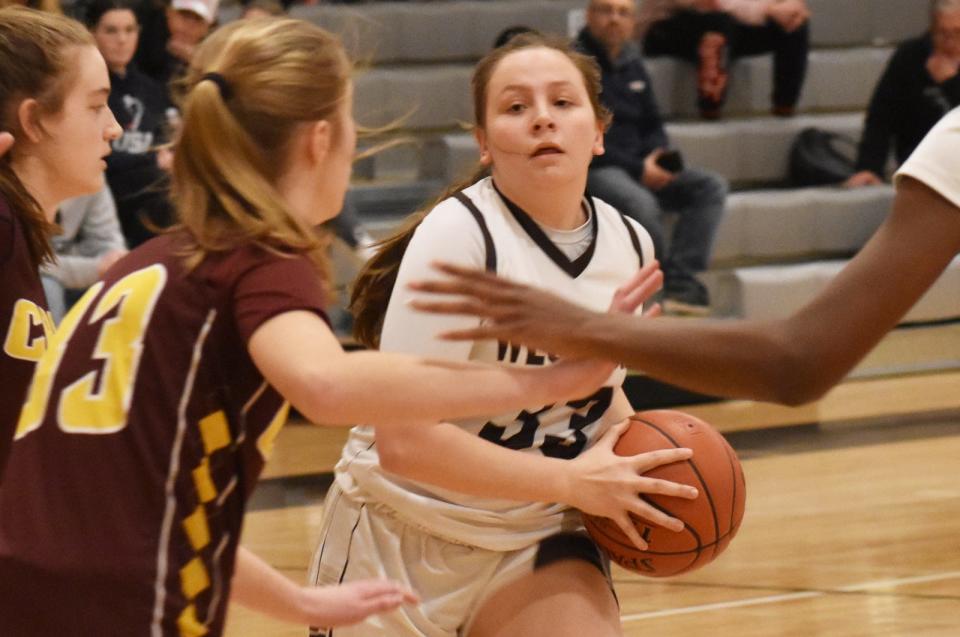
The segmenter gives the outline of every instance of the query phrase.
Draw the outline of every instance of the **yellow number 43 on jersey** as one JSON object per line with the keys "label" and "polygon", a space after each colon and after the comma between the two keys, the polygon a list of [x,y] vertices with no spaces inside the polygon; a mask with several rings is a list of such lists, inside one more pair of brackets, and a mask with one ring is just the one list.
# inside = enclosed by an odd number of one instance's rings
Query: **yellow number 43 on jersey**
{"label": "yellow number 43 on jersey", "polygon": [[[51,404],[51,391],[62,360],[69,351],[70,339],[81,324],[92,325],[102,322],[92,357],[103,362],[101,383],[96,384],[97,372],[91,371],[65,387],[57,398],[57,421],[60,429],[68,433],[105,434],[119,431],[126,426],[134,382],[141,355],[144,335],[167,277],[165,267],[154,265],[125,276],[104,292],[102,281],[92,286],[72,308],[54,334],[46,351],[38,363],[15,434],[16,441],[40,427]],[[96,300],[96,305],[88,317],[88,311]],[[103,319],[114,310],[116,315]]]}

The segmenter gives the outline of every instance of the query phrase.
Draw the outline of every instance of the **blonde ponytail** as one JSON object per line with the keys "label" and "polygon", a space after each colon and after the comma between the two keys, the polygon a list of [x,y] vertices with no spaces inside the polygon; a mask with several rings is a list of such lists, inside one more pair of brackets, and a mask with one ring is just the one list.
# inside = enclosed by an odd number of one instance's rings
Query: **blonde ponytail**
{"label": "blonde ponytail", "polygon": [[194,241],[185,254],[188,266],[195,266],[207,253],[229,250],[250,241],[275,252],[305,254],[326,274],[325,240],[289,210],[275,185],[286,166],[289,146],[299,125],[327,119],[337,126],[337,111],[349,88],[350,65],[336,37],[313,25],[289,18],[236,22],[215,32],[200,48],[181,87],[182,131],[175,154],[171,191],[181,227]]}

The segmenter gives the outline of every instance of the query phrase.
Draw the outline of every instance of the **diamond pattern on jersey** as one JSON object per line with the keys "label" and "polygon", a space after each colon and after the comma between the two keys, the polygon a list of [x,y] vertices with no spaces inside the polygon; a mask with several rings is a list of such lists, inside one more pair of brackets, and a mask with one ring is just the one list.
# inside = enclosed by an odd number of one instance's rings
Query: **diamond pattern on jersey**
{"label": "diamond pattern on jersey", "polygon": [[[205,454],[198,466],[191,471],[200,504],[181,523],[185,534],[196,555],[180,571],[181,589],[185,597],[192,602],[204,591],[210,587],[210,576],[200,554],[209,544],[211,539],[205,505],[214,500],[218,494],[210,469],[210,457],[216,452],[227,447],[231,444],[230,430],[225,412],[220,410],[201,419],[198,425]],[[179,616],[177,624],[182,637],[200,637],[208,633],[207,628],[197,619],[196,603],[190,603]]]}

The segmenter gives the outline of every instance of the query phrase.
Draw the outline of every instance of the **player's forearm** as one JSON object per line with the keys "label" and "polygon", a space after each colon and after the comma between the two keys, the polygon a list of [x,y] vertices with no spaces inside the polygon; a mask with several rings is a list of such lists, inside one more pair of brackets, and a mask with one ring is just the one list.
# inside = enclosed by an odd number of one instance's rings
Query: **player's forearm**
{"label": "player's forearm", "polygon": [[565,502],[568,496],[569,462],[532,453],[521,453],[492,443],[467,432],[453,424],[442,423],[435,425],[411,428],[397,433],[378,430],[377,443],[381,466],[386,470],[404,477],[473,496],[539,502]]}
{"label": "player's forearm", "polygon": [[709,394],[789,403],[796,402],[794,382],[799,376],[791,376],[793,350],[783,336],[780,325],[776,323],[738,322],[661,318],[651,320],[622,315],[598,314],[588,322],[580,333],[570,337],[582,341],[584,347],[598,356],[610,357],[632,369],[646,373],[657,379],[689,389]]}
{"label": "player's forearm", "polygon": [[309,405],[306,415],[317,422],[334,425],[364,423],[379,425],[407,424],[472,417],[498,411],[532,408],[588,395],[602,381],[598,378],[594,387],[576,366],[561,365],[538,368],[510,367],[423,359],[397,354],[374,352],[356,352],[341,358],[317,363],[303,385],[310,388],[310,396],[304,396],[305,405],[294,403],[300,410]]}
{"label": "player's forearm", "polygon": [[301,603],[300,587],[248,550],[240,546],[237,552],[236,562],[231,591],[231,600],[251,610],[267,615],[276,619],[305,625],[309,623]]}

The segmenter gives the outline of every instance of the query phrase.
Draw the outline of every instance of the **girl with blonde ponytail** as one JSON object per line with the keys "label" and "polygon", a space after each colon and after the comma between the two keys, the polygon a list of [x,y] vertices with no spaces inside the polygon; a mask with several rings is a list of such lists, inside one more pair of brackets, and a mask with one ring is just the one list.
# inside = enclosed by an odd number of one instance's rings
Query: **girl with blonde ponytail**
{"label": "girl with blonde ponytail", "polygon": [[337,39],[317,27],[287,18],[232,23],[207,39],[192,62],[183,91],[183,127],[173,163],[172,192],[180,225],[138,247],[107,272],[67,314],[37,368],[15,427],[6,480],[0,486],[0,635],[11,637],[63,634],[110,636],[221,635],[228,599],[301,625],[345,625],[416,599],[405,587],[379,579],[322,588],[300,588],[238,545],[245,505],[291,404],[312,421],[333,426],[372,421],[386,428],[411,429],[440,419],[481,414],[491,398],[520,409],[589,393],[609,374],[612,364],[583,362],[540,371],[435,362],[404,355],[369,352],[345,354],[325,321],[322,243],[313,229],[341,209],[355,148],[350,65]]}

